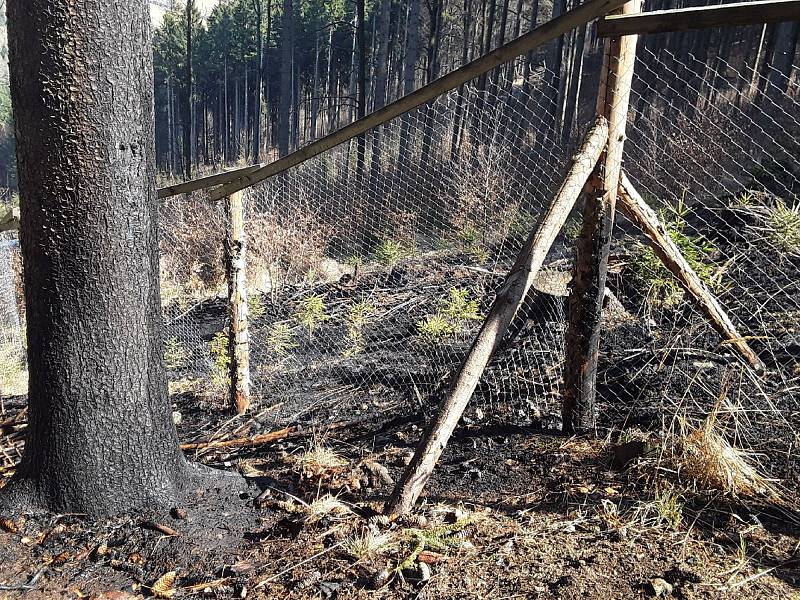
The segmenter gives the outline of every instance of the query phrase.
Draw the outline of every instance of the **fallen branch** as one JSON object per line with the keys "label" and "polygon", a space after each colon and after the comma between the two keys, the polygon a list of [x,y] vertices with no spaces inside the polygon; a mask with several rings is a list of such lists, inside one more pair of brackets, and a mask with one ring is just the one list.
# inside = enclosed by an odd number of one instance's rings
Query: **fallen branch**
{"label": "fallen branch", "polygon": [[152,521],[142,521],[139,525],[141,528],[157,532],[170,537],[179,535],[178,531],[168,526]]}

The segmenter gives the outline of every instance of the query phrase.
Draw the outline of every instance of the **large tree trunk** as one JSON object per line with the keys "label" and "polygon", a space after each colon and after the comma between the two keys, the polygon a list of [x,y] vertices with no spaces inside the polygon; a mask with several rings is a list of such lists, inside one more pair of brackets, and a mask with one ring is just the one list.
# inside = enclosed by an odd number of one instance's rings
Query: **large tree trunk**
{"label": "large tree trunk", "polygon": [[24,456],[14,482],[2,491],[13,503],[65,512],[104,514],[171,505],[187,481],[190,470],[179,450],[168,399],[160,336],[161,318],[158,277],[157,203],[154,178],[152,55],[148,3],[144,0],[121,3],[100,0],[8,0],[12,96],[16,121],[22,214],[21,231],[28,322],[29,422]]}

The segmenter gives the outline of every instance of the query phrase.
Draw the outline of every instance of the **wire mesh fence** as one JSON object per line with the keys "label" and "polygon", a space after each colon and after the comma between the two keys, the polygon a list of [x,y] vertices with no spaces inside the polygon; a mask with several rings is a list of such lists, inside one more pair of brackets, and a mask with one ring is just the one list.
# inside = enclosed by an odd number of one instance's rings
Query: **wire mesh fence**
{"label": "wire mesh fence", "polygon": [[[575,110],[581,127],[564,136],[564,111],[558,100],[564,85],[540,58],[528,74],[523,63],[448,94],[387,124],[251,188],[245,195],[252,411],[265,429],[290,424],[314,425],[432,410],[463,357],[529,233],[551,201],[569,165],[570,154],[594,118],[596,82],[587,74]],[[766,374],[758,374],[743,364],[664,266],[635,225],[619,214],[612,243],[597,384],[600,425],[613,428],[672,429],[713,412],[735,427],[739,445],[764,453],[766,474],[785,479],[798,467],[792,456],[800,413],[800,219],[798,157],[800,153],[800,109],[797,80],[778,88],[773,78],[739,71],[719,58],[711,62],[643,48],[634,75],[623,168],[641,195],[655,208],[674,242],[766,365]],[[228,226],[225,207],[198,194],[164,200],[161,210],[161,281],[166,365],[175,391],[191,386],[224,403],[228,369],[224,240]],[[465,419],[560,428],[567,304],[581,211],[578,205],[556,241],[538,278],[480,383]],[[9,394],[8,373],[24,368],[15,284],[9,267],[0,281],[3,354],[0,358],[2,394]],[[6,241],[0,250],[4,266],[17,250]]]}

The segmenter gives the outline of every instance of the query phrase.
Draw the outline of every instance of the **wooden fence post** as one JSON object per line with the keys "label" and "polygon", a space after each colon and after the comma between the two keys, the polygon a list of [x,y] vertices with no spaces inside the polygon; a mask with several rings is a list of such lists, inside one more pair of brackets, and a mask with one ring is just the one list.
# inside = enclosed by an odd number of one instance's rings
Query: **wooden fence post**
{"label": "wooden fence post", "polygon": [[250,398],[249,341],[246,266],[246,242],[244,226],[244,214],[243,191],[232,193],[226,200],[227,230],[225,245],[226,261],[226,274],[228,285],[229,339],[228,348],[230,363],[230,394],[231,402],[239,415],[243,413],[249,408]]}
{"label": "wooden fence post", "polygon": [[[597,115],[606,117],[609,122],[608,144],[591,182],[594,189],[587,196],[584,209],[582,229],[576,243],[577,248],[572,288],[569,303],[569,320],[566,335],[566,356],[562,413],[563,428],[567,432],[590,430],[595,424],[596,373],[599,350],[601,318],[611,240],[620,175],[626,123],[635,58],[637,36],[612,37],[606,41],[597,104]],[[631,0],[621,7],[622,14],[639,13],[641,0]]]}

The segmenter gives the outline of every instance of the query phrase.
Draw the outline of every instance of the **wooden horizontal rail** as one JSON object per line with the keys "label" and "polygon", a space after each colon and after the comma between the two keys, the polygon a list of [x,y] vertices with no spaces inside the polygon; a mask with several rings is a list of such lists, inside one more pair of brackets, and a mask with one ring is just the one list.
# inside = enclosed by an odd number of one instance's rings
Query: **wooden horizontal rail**
{"label": "wooden horizontal rail", "polygon": [[583,4],[546,23],[423,87],[344,127],[278,160],[248,174],[231,177],[228,183],[210,193],[211,200],[219,200],[237,191],[244,189],[297,165],[335,146],[348,141],[437,97],[487,72],[550,41],[623,5],[626,0],[589,0]]}
{"label": "wooden horizontal rail", "polygon": [[615,37],[627,35],[670,32],[726,26],[736,26],[800,20],[800,0],[769,0],[655,11],[634,14],[608,15],[597,23],[597,32],[600,37]]}
{"label": "wooden horizontal rail", "polygon": [[188,193],[220,185],[252,172],[264,166],[264,164],[257,164],[235,169],[227,170],[217,174],[208,176],[157,189],[158,198],[165,198],[181,194]]}

